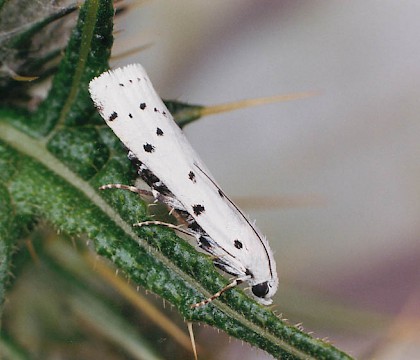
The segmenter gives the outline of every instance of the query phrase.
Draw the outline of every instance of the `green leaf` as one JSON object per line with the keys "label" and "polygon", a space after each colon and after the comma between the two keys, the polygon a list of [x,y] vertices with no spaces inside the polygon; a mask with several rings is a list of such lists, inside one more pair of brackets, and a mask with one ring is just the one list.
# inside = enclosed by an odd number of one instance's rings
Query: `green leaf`
{"label": "green leaf", "polygon": [[172,115],[173,115],[176,122],[181,129],[190,123],[197,120],[202,117],[202,111],[205,106],[198,105],[186,104],[178,101],[172,100],[165,100],[165,104]]}
{"label": "green leaf", "polygon": [[[89,81],[107,68],[112,42],[112,25],[113,11],[112,2],[107,0],[87,0],[80,10],[79,19],[69,41],[64,58],[60,64],[47,97],[32,115],[24,109],[0,107],[0,169],[2,173],[0,188],[0,262],[0,277],[2,284],[0,295],[4,299],[4,283],[11,269],[10,259],[14,243],[32,228],[39,219],[46,220],[58,230],[73,236],[85,236],[92,240],[97,253],[109,259],[134,282],[157,294],[175,305],[185,319],[205,323],[219,328],[236,337],[267,351],[274,356],[286,359],[350,359],[347,355],[328,344],[313,338],[298,329],[283,322],[269,309],[258,304],[238,289],[230,290],[219,299],[203,307],[192,309],[191,305],[217,292],[229,282],[217,272],[209,256],[204,255],[166,228],[152,227],[133,228],[131,224],[148,218],[147,204],[129,191],[111,190],[99,193],[98,186],[108,183],[130,183],[135,177],[135,171],[131,166],[120,143],[95,112],[87,91]],[[184,111],[190,111],[191,107],[176,103],[178,117]]]}

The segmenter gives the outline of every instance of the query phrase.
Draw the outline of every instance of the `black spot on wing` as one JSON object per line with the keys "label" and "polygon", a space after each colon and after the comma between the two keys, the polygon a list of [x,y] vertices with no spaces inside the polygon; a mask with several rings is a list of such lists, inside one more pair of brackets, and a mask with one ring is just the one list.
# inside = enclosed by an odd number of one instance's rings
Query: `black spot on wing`
{"label": "black spot on wing", "polygon": [[130,113],[128,114],[129,118],[133,118],[133,115]]}
{"label": "black spot on wing", "polygon": [[203,229],[199,225],[195,220],[192,220],[188,226],[188,228],[189,228],[194,232],[204,233]]}
{"label": "black spot on wing", "polygon": [[222,190],[218,189],[218,193],[221,198],[224,198],[224,192],[223,194]]}
{"label": "black spot on wing", "polygon": [[211,248],[211,243],[207,240],[205,236],[200,236],[199,239],[199,246],[204,249],[208,249]]}
{"label": "black spot on wing", "polygon": [[188,178],[194,183],[196,183],[196,177],[194,172],[192,171],[190,171],[188,175]]}
{"label": "black spot on wing", "polygon": [[144,164],[139,161],[140,165],[138,167],[138,173],[147,184],[152,187],[154,183],[156,183],[160,181],[160,179],[151,172]]}
{"label": "black spot on wing", "polygon": [[238,249],[242,249],[243,245],[241,241],[240,243],[240,241],[236,239],[235,241],[234,239],[234,246]]}
{"label": "black spot on wing", "polygon": [[154,111],[155,112],[159,112],[159,111],[155,106]]}
{"label": "black spot on wing", "polygon": [[118,116],[118,115],[115,111],[110,115],[108,120],[111,121],[115,120]]}
{"label": "black spot on wing", "polygon": [[151,187],[155,190],[161,194],[165,195],[166,194],[171,194],[170,190],[168,188],[165,184],[160,181],[153,183]]}
{"label": "black spot on wing", "polygon": [[205,213],[205,208],[204,206],[200,204],[197,204],[192,206],[194,214],[197,216],[201,215],[204,211]]}
{"label": "black spot on wing", "polygon": [[124,84],[123,83],[119,83],[120,88],[121,87],[124,87]]}
{"label": "black spot on wing", "polygon": [[144,110],[146,107],[146,103],[140,103],[140,106],[139,106],[141,110]]}
{"label": "black spot on wing", "polygon": [[164,134],[164,132],[158,127],[156,130],[156,134],[159,136],[163,136]]}
{"label": "black spot on wing", "polygon": [[142,163],[135,155],[132,151],[128,150],[127,158],[128,156],[128,158],[137,169],[143,165]]}
{"label": "black spot on wing", "polygon": [[144,150],[149,153],[150,153],[154,152],[155,148],[152,144],[147,143],[143,145]]}
{"label": "black spot on wing", "polygon": [[133,82],[132,79],[129,79],[129,82],[132,83]]}
{"label": "black spot on wing", "polygon": [[143,180],[152,188],[159,192],[160,194],[167,195],[171,194],[171,193],[167,187],[161,182],[159,178],[152,173],[147,167],[130,152],[129,153],[129,158],[134,164],[138,169],[138,173]]}

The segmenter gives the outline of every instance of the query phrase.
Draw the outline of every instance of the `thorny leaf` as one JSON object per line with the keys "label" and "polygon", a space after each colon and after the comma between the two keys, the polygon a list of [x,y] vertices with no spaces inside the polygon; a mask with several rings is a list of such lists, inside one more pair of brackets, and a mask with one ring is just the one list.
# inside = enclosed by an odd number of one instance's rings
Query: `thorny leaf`
{"label": "thorny leaf", "polygon": [[[100,192],[96,189],[102,184],[119,182],[128,183],[134,179],[134,172],[119,142],[96,113],[88,94],[87,87],[90,80],[108,68],[108,61],[112,44],[112,25],[114,10],[111,0],[87,0],[80,9],[79,18],[67,45],[65,55],[58,67],[48,95],[33,114],[24,109],[3,105],[0,109],[0,262],[0,297],[4,300],[7,280],[12,269],[11,254],[18,239],[27,234],[40,219],[46,220],[60,231],[72,236],[84,235],[93,241],[97,253],[109,259],[133,281],[174,304],[185,319],[202,322],[222,329],[232,336],[245,341],[283,359],[350,359],[347,355],[330,345],[311,337],[295,327],[286,324],[267,308],[258,304],[237,289],[227,292],[218,300],[197,309],[191,309],[190,305],[197,302],[221,289],[229,281],[217,272],[208,256],[201,254],[171,231],[156,227],[132,228],[131,224],[148,217],[146,205],[133,194],[121,191]],[[186,122],[184,113],[192,110],[190,106],[172,102],[173,110]],[[20,32],[20,38],[8,39],[9,44],[18,44],[34,34]],[[32,28],[41,26],[40,21],[33,21]],[[6,87],[0,87],[3,94]]]}

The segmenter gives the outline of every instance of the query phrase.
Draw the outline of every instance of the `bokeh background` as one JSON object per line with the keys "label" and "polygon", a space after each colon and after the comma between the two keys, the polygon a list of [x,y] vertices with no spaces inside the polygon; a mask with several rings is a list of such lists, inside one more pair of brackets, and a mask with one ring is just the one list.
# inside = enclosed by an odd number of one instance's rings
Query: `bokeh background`
{"label": "bokeh background", "polygon": [[[133,8],[117,21],[114,56],[146,44],[152,45],[142,52],[123,58],[116,57],[110,64],[117,66],[136,61],[144,65],[162,97],[200,104],[211,105],[243,99],[306,91],[318,91],[317,96],[301,100],[262,106],[205,118],[186,127],[187,136],[227,193],[239,201],[267,236],[275,253],[281,286],[275,299],[276,309],[293,322],[303,322],[303,326],[357,357],[387,359],[414,359],[420,357],[420,285],[420,185],[420,100],[420,29],[418,1],[251,1],[160,1],[154,0]],[[266,355],[234,341],[225,345],[225,355],[219,354],[219,358],[239,359],[264,359]],[[197,330],[198,343],[214,341],[222,336],[209,328]]]}

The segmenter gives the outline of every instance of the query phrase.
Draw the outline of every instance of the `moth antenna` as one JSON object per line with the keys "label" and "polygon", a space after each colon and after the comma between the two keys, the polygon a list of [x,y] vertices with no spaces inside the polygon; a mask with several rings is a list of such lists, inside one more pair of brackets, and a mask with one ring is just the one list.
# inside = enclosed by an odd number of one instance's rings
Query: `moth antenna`
{"label": "moth antenna", "polygon": [[133,226],[140,227],[144,226],[157,225],[161,225],[175,230],[190,236],[195,237],[195,234],[192,232],[182,228],[178,225],[170,224],[172,223],[167,223],[159,221],[143,221],[145,222],[141,222],[133,224]]}
{"label": "moth antenna", "polygon": [[187,326],[190,337],[192,348],[194,355],[194,359],[197,360],[198,360],[198,356],[197,352],[195,339],[192,324],[193,326],[192,322],[187,322]]}
{"label": "moth antenna", "polygon": [[140,189],[134,186],[127,185],[121,184],[107,184],[100,187],[99,186],[99,190],[112,189],[118,189],[127,190],[138,194],[142,196],[153,196],[152,192],[147,190]]}
{"label": "moth antenna", "polygon": [[230,289],[235,287],[243,282],[244,279],[242,278],[238,278],[236,279],[235,279],[229,284],[216,293],[210,297],[198,303],[194,304],[190,306],[193,309],[199,307],[200,307],[209,303],[221,296],[223,293]]}

